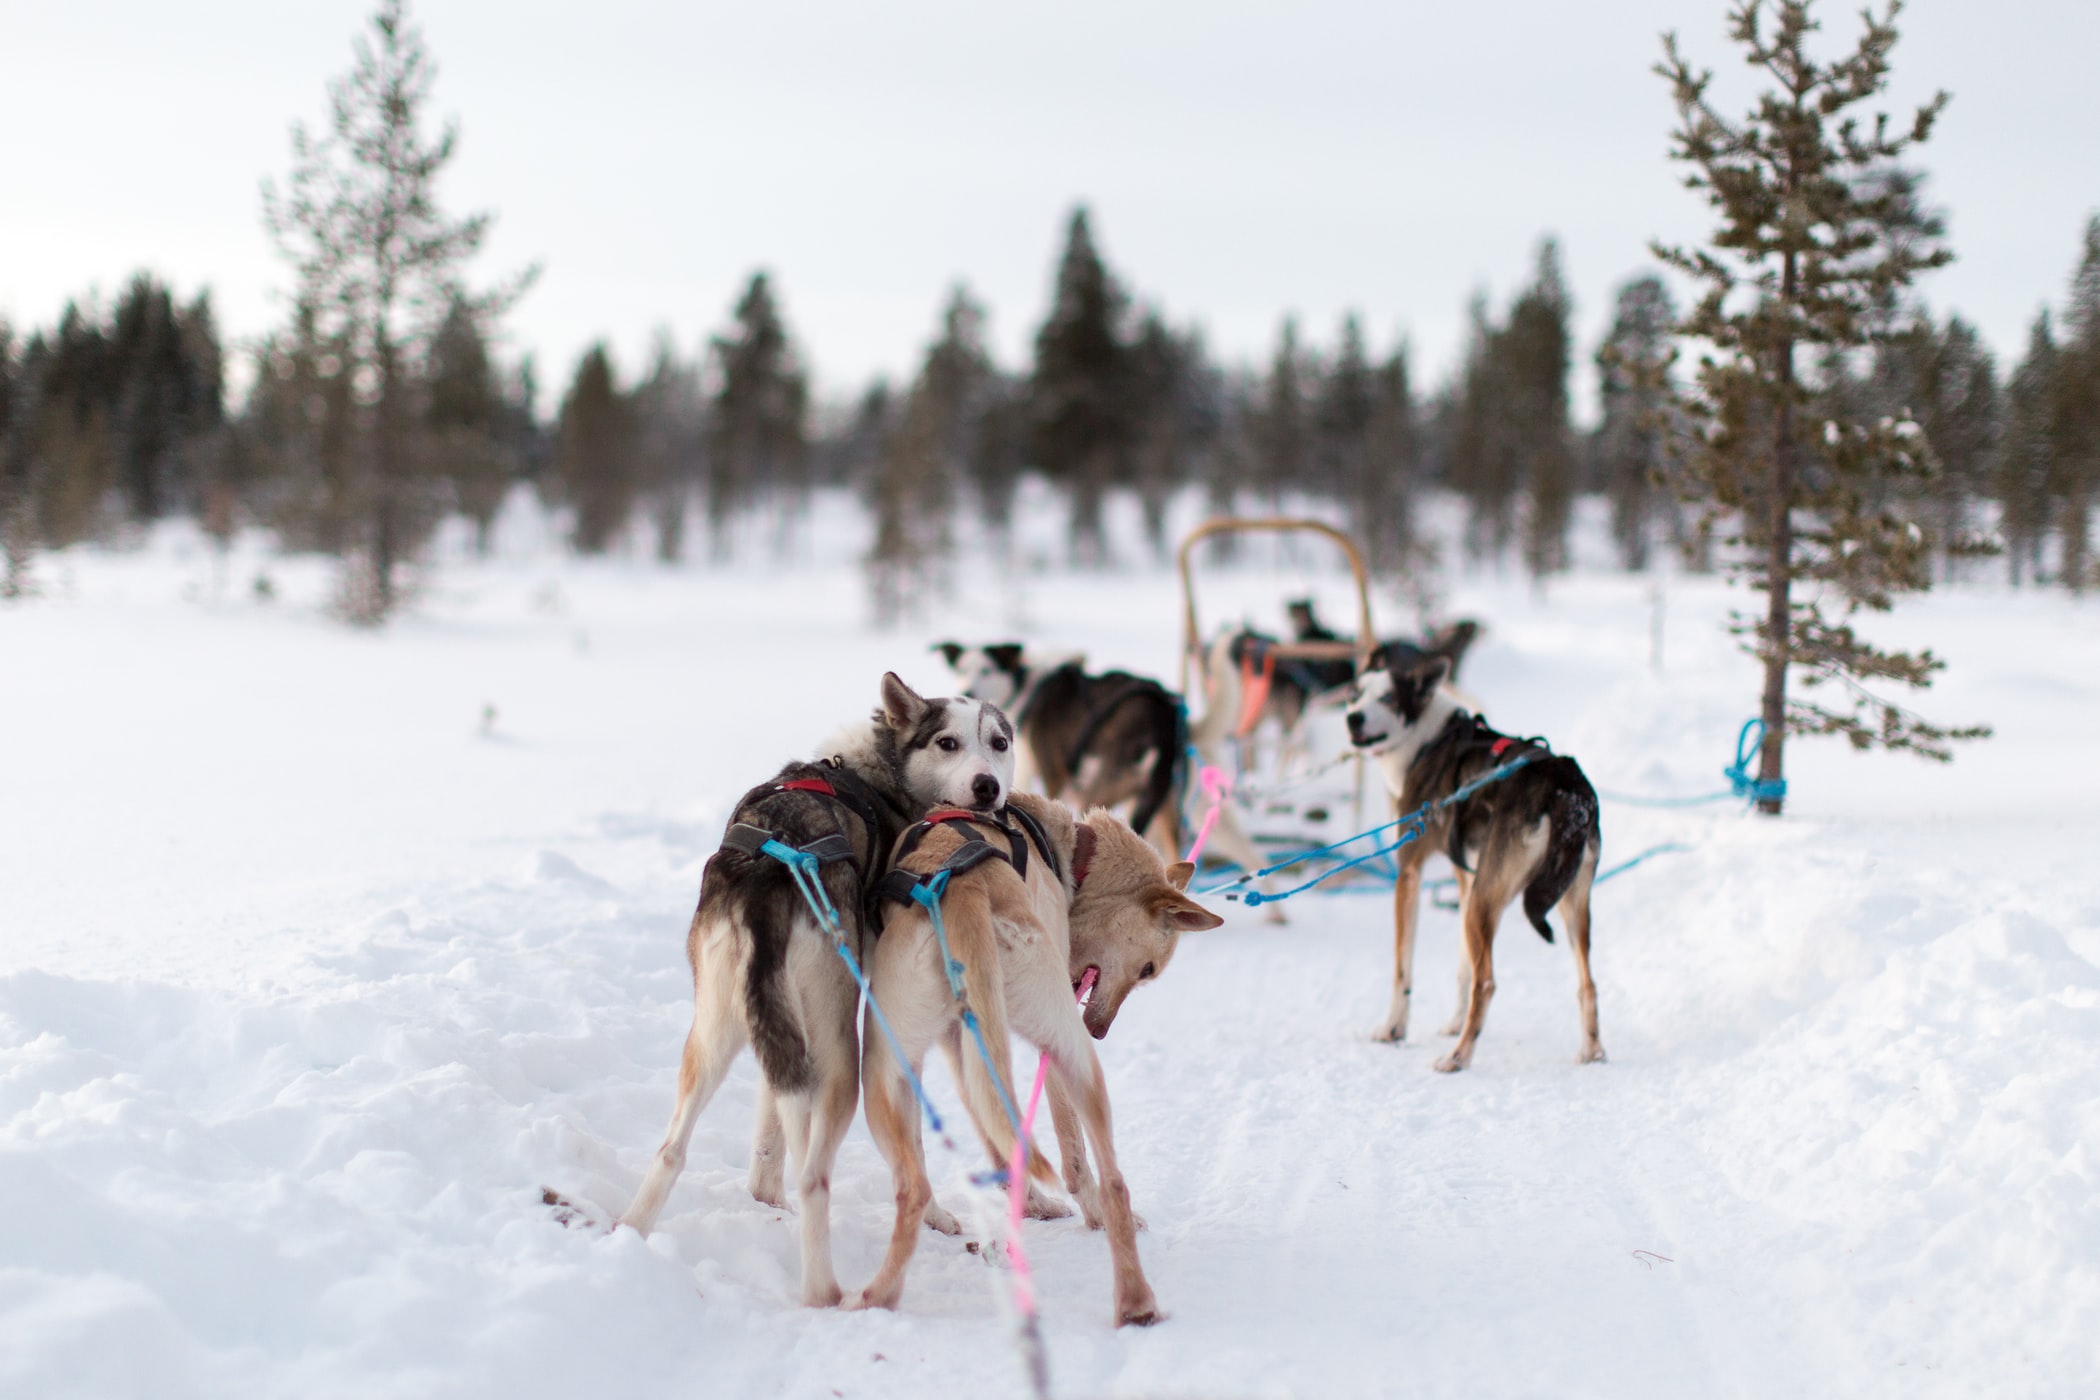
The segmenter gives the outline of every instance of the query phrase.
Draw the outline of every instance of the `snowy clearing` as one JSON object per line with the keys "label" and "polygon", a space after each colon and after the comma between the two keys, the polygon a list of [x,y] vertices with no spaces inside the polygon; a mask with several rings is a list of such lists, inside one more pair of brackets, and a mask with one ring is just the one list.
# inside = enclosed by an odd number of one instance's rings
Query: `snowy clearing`
{"label": "snowy clearing", "polygon": [[[971,581],[935,619],[893,635],[866,627],[852,516],[828,501],[798,559],[723,569],[566,561],[516,527],[510,555],[442,564],[412,616],[374,637],[323,618],[327,568],[244,548],[225,566],[177,530],[132,553],[75,552],[40,563],[46,597],[0,611],[0,1092],[0,1393],[12,1395],[1003,1395],[1022,1383],[981,1259],[928,1235],[895,1316],[802,1310],[793,1223],[742,1189],[755,1073],[748,1056],[707,1112],[657,1235],[565,1230],[538,1201],[545,1182],[609,1214],[625,1204],[660,1136],[689,1007],[683,929],[728,801],[872,702],[881,669],[941,686],[929,640],[1013,634],[1175,680],[1176,586],[1164,569]],[[1790,815],[1605,806],[1606,864],[1667,839],[1689,843],[1598,890],[1596,964],[1607,1065],[1580,1068],[1570,960],[1510,919],[1497,946],[1499,993],[1470,1072],[1429,1073],[1453,978],[1455,916],[1426,914],[1413,1041],[1372,1045],[1391,965],[1389,903],[1374,891],[1293,900],[1285,929],[1236,907],[1128,1005],[1103,1049],[1146,1267],[1170,1320],[1148,1331],[1110,1328],[1107,1245],[1073,1220],[1029,1227],[1059,1396],[2089,1395],[2100,1372],[2100,800],[2100,611],[1981,585],[1931,597],[1873,625],[1887,641],[1932,643],[1952,665],[1923,707],[2000,731],[1944,769],[1807,741],[1790,750]],[[1594,571],[1535,595],[1521,579],[1459,576],[1445,605],[1490,624],[1464,678],[1502,728],[1551,737],[1609,791],[1711,792],[1757,683],[1718,625],[1729,597],[1712,581],[1671,582],[1663,671],[1649,668],[1650,582]],[[873,1273],[890,1225],[889,1175],[857,1125],[834,1182],[835,1249],[849,1288]],[[1211,616],[1275,604],[1305,573],[1249,560],[1205,599]],[[959,1172],[934,1154],[937,1186],[959,1204]],[[266,567],[280,596],[256,602],[248,581]],[[1413,620],[1381,598],[1388,631]]]}

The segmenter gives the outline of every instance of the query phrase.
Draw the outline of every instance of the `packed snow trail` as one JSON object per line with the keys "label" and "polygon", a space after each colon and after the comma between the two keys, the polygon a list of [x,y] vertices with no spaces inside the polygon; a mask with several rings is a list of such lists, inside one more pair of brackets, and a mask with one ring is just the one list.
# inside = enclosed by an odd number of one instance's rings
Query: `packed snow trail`
{"label": "packed snow trail", "polygon": [[[747,1057],[698,1124],[686,1173],[653,1237],[562,1228],[538,1199],[544,1182],[608,1215],[627,1201],[659,1136],[690,1006],[681,940],[702,864],[741,788],[867,702],[883,666],[935,685],[926,639],[1010,631],[998,598],[968,597],[921,635],[865,633],[849,567],[746,576],[521,560],[449,565],[419,613],[380,639],[341,632],[304,603],[322,584],[276,562],[287,604],[185,598],[207,566],[164,542],[136,556],[66,555],[71,590],[0,614],[0,731],[13,735],[0,816],[0,1160],[0,1395],[906,1395],[1021,1391],[1010,1331],[963,1242],[928,1235],[895,1315],[801,1310],[793,1222],[743,1191],[755,1071]],[[1932,709],[2001,728],[1947,770],[1798,744],[1789,818],[1605,808],[1606,860],[1673,838],[1693,847],[1599,888],[1596,955],[1606,1065],[1579,1067],[1571,959],[1511,920],[1497,943],[1498,993],[1471,1070],[1429,1073],[1454,988],[1455,916],[1425,914],[1412,1041],[1372,1044],[1391,968],[1389,901],[1372,891],[1293,899],[1282,929],[1238,908],[1127,1004],[1102,1052],[1162,1326],[1112,1330],[1106,1243],[1073,1220],[1028,1227],[1057,1395],[1870,1396],[2090,1394],[2100,1311],[2100,816],[2089,793],[2100,750],[2100,619],[2060,600],[1977,589],[1936,597],[1894,618],[1954,663]],[[1452,603],[1494,627],[1465,678],[1499,723],[1578,755],[1599,785],[1638,792],[1709,791],[1755,679],[1718,633],[1719,588],[1682,587],[1667,671],[1647,671],[1644,584],[1578,576],[1541,604],[1521,585],[1464,584]],[[1153,672],[1168,670],[1175,606],[1167,578],[1040,577],[1031,634]],[[887,1169],[856,1126],[834,1180],[834,1241],[848,1286],[874,1272],[893,1212]],[[1226,581],[1254,602],[1277,587],[1253,568]],[[936,1161],[944,1200],[965,1188]]]}

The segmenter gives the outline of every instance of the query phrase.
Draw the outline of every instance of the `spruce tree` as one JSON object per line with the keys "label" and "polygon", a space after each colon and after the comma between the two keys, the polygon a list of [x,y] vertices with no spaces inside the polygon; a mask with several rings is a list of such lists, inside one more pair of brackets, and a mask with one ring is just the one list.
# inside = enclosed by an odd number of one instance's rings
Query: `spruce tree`
{"label": "spruce tree", "polygon": [[431,340],[426,373],[425,416],[436,473],[449,485],[451,505],[472,521],[476,554],[487,555],[492,524],[517,474],[517,465],[502,440],[503,396],[479,309],[466,299],[454,297]]}
{"label": "spruce tree", "polygon": [[1259,472],[1257,480],[1267,497],[1270,514],[1284,515],[1286,493],[1310,487],[1313,452],[1311,389],[1317,382],[1317,372],[1301,347],[1295,317],[1287,316],[1282,323],[1264,388],[1257,428]]}
{"label": "spruce tree", "polygon": [[754,273],[734,311],[734,327],[711,344],[718,387],[710,409],[706,503],[715,558],[726,558],[734,518],[756,500],[762,488],[772,492],[781,510],[781,529],[799,508],[808,483],[807,386],[805,374],[781,316],[766,272]]}
{"label": "spruce tree", "polygon": [[27,395],[24,370],[9,323],[0,318],[0,599],[13,599],[26,593],[35,540],[24,426]]}
{"label": "spruce tree", "polygon": [[1567,568],[1566,538],[1577,481],[1567,382],[1571,359],[1570,302],[1560,269],[1557,242],[1549,236],[1540,243],[1533,282],[1516,300],[1496,345],[1507,448],[1513,459],[1508,474],[1525,494],[1524,559],[1534,580]]}
{"label": "spruce tree", "polygon": [[659,335],[650,370],[634,393],[639,478],[648,513],[654,527],[656,558],[663,563],[677,563],[683,556],[686,517],[694,492],[706,475],[706,400],[697,369],[677,358],[668,335]]}
{"label": "spruce tree", "polygon": [[600,342],[585,353],[561,408],[552,471],[563,501],[574,510],[570,541],[581,554],[602,554],[616,541],[629,522],[640,487],[634,402],[619,389],[608,351]]}
{"label": "spruce tree", "polygon": [[1050,310],[1036,337],[1030,397],[1034,461],[1043,473],[1066,490],[1070,504],[1070,540],[1074,558],[1099,564],[1107,558],[1101,508],[1107,490],[1126,468],[1131,445],[1133,396],[1126,326],[1128,295],[1103,262],[1093,242],[1087,211],[1082,205],[1071,215]]}
{"label": "spruce tree", "polygon": [[[373,625],[389,616],[398,601],[397,569],[416,552],[442,504],[439,485],[417,440],[419,374],[431,334],[462,291],[461,268],[479,250],[491,222],[487,213],[452,220],[437,204],[436,182],[456,151],[458,126],[451,122],[433,139],[422,128],[436,72],[419,31],[408,22],[404,0],[381,0],[367,37],[355,42],[353,69],[329,85],[329,129],[317,139],[301,123],[293,126],[294,169],[285,191],[264,184],[265,223],[298,276],[295,307],[314,318],[316,335],[334,348],[352,393],[350,501],[343,611],[350,620]],[[485,317],[496,317],[522,294],[534,275],[529,271],[471,300]]]}
{"label": "spruce tree", "polygon": [[[1779,814],[1788,734],[1842,734],[1858,748],[1880,745],[1945,760],[1948,740],[1981,736],[1987,730],[1939,728],[1864,686],[1877,678],[1923,688],[1944,664],[1930,653],[1878,649],[1853,631],[1857,612],[1886,610],[1897,593],[1929,588],[1929,537],[1883,490],[1888,481],[1919,478],[1930,467],[1921,429],[1908,419],[1861,423],[1817,414],[1803,358],[1857,353],[1903,316],[1900,296],[1919,273],[1948,261],[1935,221],[1920,213],[1914,183],[1890,178],[1899,161],[1928,136],[1947,96],[1942,93],[1897,130],[1881,115],[1867,125],[1848,110],[1884,91],[1899,4],[1862,16],[1863,32],[1851,52],[1824,62],[1809,51],[1816,24],[1808,0],[1744,0],[1730,11],[1730,35],[1771,84],[1745,117],[1724,116],[1707,96],[1712,74],[1695,70],[1669,34],[1658,73],[1670,83],[1678,114],[1672,149],[1718,217],[1705,247],[1655,249],[1659,257],[1703,286],[1701,298],[1678,329],[1707,344],[1685,405],[1695,427],[1678,478],[1737,552],[1735,572],[1766,596],[1763,616],[1734,619],[1764,670],[1761,812]],[[1805,687],[1840,691],[1836,708],[1788,694],[1794,671]]]}
{"label": "spruce tree", "polygon": [[2010,580],[2017,588],[2030,572],[2038,584],[2041,580],[2042,550],[2051,515],[2049,489],[2055,475],[2054,416],[2059,355],[2048,310],[2042,310],[2031,327],[2026,353],[2006,384],[2005,427],[1993,467],[1994,489],[1999,505],[1999,529],[2007,554]]}
{"label": "spruce tree", "polygon": [[1667,505],[1660,492],[1670,467],[1666,455],[1670,438],[1671,366],[1675,358],[1671,337],[1678,316],[1662,278],[1649,273],[1626,282],[1617,293],[1613,323],[1597,353],[1600,418],[1591,446],[1594,482],[1610,503],[1612,536],[1623,567],[1635,572],[1646,569],[1654,519]]}
{"label": "spruce tree", "polygon": [[2100,216],[2086,225],[2080,264],[2074,276],[2064,322],[2066,338],[2056,363],[2051,400],[2051,474],[2049,494],[2057,509],[2061,580],[2074,595],[2100,582],[2092,557],[2090,518],[2096,492],[2100,492]]}
{"label": "spruce tree", "polygon": [[1404,342],[1373,372],[1371,416],[1366,431],[1366,446],[1354,503],[1355,529],[1373,567],[1385,571],[1399,570],[1416,554],[1418,546],[1414,524],[1414,500],[1423,467],[1424,439],[1411,384],[1408,348]]}

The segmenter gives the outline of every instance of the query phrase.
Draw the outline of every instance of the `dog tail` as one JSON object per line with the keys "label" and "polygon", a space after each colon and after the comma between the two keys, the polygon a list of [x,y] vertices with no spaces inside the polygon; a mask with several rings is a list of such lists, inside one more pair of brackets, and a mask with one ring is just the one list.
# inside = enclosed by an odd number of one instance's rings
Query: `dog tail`
{"label": "dog tail", "polygon": [[809,1048],[789,979],[786,957],[795,922],[803,916],[800,904],[783,877],[780,889],[754,900],[744,920],[751,934],[752,950],[745,985],[746,1010],[753,1048],[768,1083],[777,1091],[800,1092],[809,1089],[815,1078]]}
{"label": "dog tail", "polygon": [[[1189,723],[1185,706],[1171,693],[1154,686],[1153,736],[1156,756],[1145,787],[1133,811],[1130,826],[1142,836],[1146,834],[1153,820],[1168,804],[1178,790],[1189,745]],[[1181,841],[1180,820],[1176,812],[1172,844],[1178,847]]]}
{"label": "dog tail", "polygon": [[[1011,1163],[1016,1137],[1007,1105],[1020,1106],[1014,1087],[1006,1009],[988,892],[982,880],[966,879],[951,885],[941,904],[951,955],[963,965],[962,976],[969,1007],[975,1012],[986,1052],[982,1055],[965,1027],[959,1058],[961,1091],[969,1112],[1001,1167]],[[1047,1159],[1030,1144],[1028,1175],[1046,1184],[1056,1184],[1057,1176]]]}
{"label": "dog tail", "polygon": [[1585,861],[1601,846],[1596,795],[1573,763],[1563,759],[1573,771],[1574,783],[1556,786],[1548,806],[1549,833],[1547,854],[1523,894],[1523,909],[1528,920],[1547,942],[1554,942],[1554,934],[1546,915],[1571,888]]}

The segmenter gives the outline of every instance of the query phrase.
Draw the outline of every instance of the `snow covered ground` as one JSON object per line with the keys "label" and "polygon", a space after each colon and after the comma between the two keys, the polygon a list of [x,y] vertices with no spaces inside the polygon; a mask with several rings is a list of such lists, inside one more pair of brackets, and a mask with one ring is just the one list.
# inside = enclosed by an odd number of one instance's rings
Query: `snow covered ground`
{"label": "snow covered ground", "polygon": [[[748,1058],[701,1121],[687,1173],[652,1239],[563,1229],[538,1200],[543,1182],[610,1213],[625,1203],[660,1135],[690,1001],[681,943],[700,868],[737,793],[872,701],[882,668],[938,686],[930,639],[1012,634],[1171,677],[1178,625],[1173,579],[1151,565],[1075,577],[1022,550],[1014,585],[972,573],[934,619],[893,634],[866,626],[852,519],[829,502],[792,560],[723,569],[566,560],[513,519],[508,554],[442,565],[412,615],[376,636],[325,619],[326,568],[244,547],[223,565],[179,530],[127,554],[78,551],[40,563],[44,598],[0,610],[0,1259],[0,1394],[28,1396],[914,1395],[1019,1393],[1019,1367],[978,1255],[928,1235],[894,1316],[799,1309],[793,1222],[742,1191],[754,1078]],[[1933,643],[1952,664],[1927,709],[2000,729],[1946,769],[1809,742],[1791,750],[1794,803],[1776,824],[1734,809],[1605,809],[1606,861],[1670,839],[1690,844],[1599,889],[1596,964],[1608,1065],[1579,1068],[1569,960],[1511,920],[1498,947],[1499,994],[1471,1071],[1429,1073],[1453,975],[1455,918],[1428,916],[1414,1043],[1372,1045],[1391,959],[1387,904],[1374,893],[1305,897],[1280,929],[1237,907],[1126,1008],[1104,1050],[1147,1268],[1171,1320],[1152,1330],[1112,1330],[1105,1241],[1071,1221],[1029,1227],[1059,1396],[2076,1396],[2100,1389],[2100,799],[2100,610],[1982,585],[1940,594],[1875,623],[1877,637]],[[1466,678],[1503,728],[1549,735],[1608,790],[1710,792],[1757,684],[1717,625],[1729,598],[1713,581],[1671,581],[1660,672],[1650,667],[1650,584],[1592,569],[1536,595],[1521,580],[1458,576],[1444,604],[1491,624]],[[888,1174],[857,1127],[836,1178],[834,1237],[848,1286],[873,1273],[889,1226]],[[1311,578],[1342,618],[1335,577],[1257,557],[1218,579],[1212,617],[1274,605]]]}

